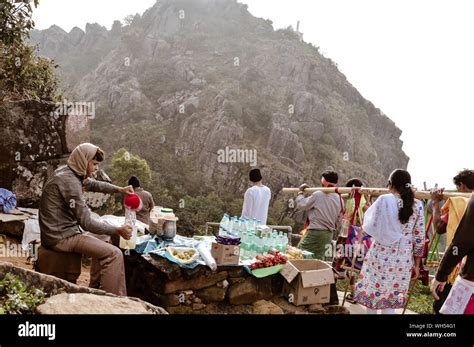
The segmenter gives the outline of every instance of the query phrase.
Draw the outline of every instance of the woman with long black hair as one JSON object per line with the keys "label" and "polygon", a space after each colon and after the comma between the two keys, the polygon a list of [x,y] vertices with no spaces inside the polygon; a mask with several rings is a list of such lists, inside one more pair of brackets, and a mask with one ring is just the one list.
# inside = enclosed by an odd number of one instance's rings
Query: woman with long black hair
{"label": "woman with long black hair", "polygon": [[364,260],[363,266],[357,282],[354,294],[355,301],[366,307],[367,313],[376,314],[379,309],[385,314],[395,314],[395,309],[404,307],[407,299],[412,270],[418,277],[423,249],[425,235],[424,230],[424,214],[422,202],[415,199],[410,175],[406,170],[396,169],[390,176],[388,184],[391,194],[381,195],[365,213],[363,228],[366,233],[372,236],[373,243]]}

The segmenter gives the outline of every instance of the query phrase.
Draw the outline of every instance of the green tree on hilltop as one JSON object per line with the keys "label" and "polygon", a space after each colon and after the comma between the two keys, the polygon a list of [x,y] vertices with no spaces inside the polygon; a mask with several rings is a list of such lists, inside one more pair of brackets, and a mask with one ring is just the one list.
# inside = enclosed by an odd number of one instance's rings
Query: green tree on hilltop
{"label": "green tree on hilltop", "polygon": [[152,176],[151,170],[146,160],[142,159],[138,155],[134,155],[128,152],[124,147],[115,152],[112,158],[112,167],[111,174],[114,180],[115,184],[122,185],[122,186],[127,184],[129,178],[133,175],[137,176],[144,185],[150,183]]}
{"label": "green tree on hilltop", "polygon": [[8,1],[2,0],[0,3],[0,101],[15,99],[30,99],[51,101],[55,101],[61,96],[57,94],[58,84],[58,80],[54,73],[54,65],[51,60],[36,56],[35,48],[25,43],[29,36],[29,30],[34,29],[34,22],[32,19],[32,4],[37,7],[40,0],[34,0],[31,4],[30,1]]}

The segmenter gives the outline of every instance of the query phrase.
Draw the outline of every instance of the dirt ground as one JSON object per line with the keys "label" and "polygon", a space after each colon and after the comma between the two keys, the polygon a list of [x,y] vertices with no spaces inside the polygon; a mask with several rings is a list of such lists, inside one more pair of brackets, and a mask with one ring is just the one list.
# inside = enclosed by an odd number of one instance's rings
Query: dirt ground
{"label": "dirt ground", "polygon": [[[20,254],[17,256],[8,256],[10,257],[2,256],[5,254],[0,254],[0,262],[8,262],[18,267],[33,270],[33,263],[27,259],[27,256],[21,256],[24,254]],[[89,283],[90,273],[90,259],[84,259],[83,261],[81,274],[77,282],[78,285],[84,286],[88,287]],[[7,235],[3,234],[3,236],[0,240],[0,243],[9,243],[9,245],[21,245],[21,240],[11,237]]]}

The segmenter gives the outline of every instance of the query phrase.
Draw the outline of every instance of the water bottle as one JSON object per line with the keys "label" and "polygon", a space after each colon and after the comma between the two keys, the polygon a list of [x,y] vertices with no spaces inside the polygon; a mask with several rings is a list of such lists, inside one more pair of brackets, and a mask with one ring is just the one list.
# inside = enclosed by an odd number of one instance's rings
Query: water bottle
{"label": "water bottle", "polygon": [[264,240],[264,254],[268,254],[268,252],[272,246],[272,238],[270,237],[265,237]]}
{"label": "water bottle", "polygon": [[282,250],[281,252],[285,253],[289,242],[287,235],[282,235]]}
{"label": "water bottle", "polygon": [[263,237],[258,237],[257,242],[257,249],[256,251],[258,255],[262,255],[264,252],[264,242],[262,238]]}
{"label": "water bottle", "polygon": [[284,253],[286,251],[282,248],[284,247],[284,242],[283,238],[281,234],[278,234],[276,237],[276,247],[275,247],[280,253]]}
{"label": "water bottle", "polygon": [[242,259],[246,259],[248,255],[249,245],[249,238],[247,233],[245,231],[242,235],[242,237],[240,247],[240,258]]}
{"label": "water bottle", "polygon": [[274,234],[276,235],[272,235],[271,242],[271,248],[278,250],[279,250],[278,247],[279,244],[278,239],[276,233]]}
{"label": "water bottle", "polygon": [[251,222],[251,228],[254,234],[256,230],[256,228],[257,225],[256,224],[257,222],[255,218],[253,218]]}
{"label": "water bottle", "polygon": [[137,232],[136,219],[136,213],[130,209],[126,208],[125,211],[125,222],[124,224],[132,227],[132,235],[130,239],[126,240],[120,236],[120,238],[119,247],[123,249],[135,249],[136,245]]}
{"label": "water bottle", "polygon": [[253,259],[256,257],[256,253],[255,252],[256,246],[255,242],[254,235],[250,234],[248,238],[248,245],[246,254],[249,259]]}
{"label": "water bottle", "polygon": [[247,233],[248,233],[249,227],[249,220],[246,218],[242,218],[243,224],[243,230]]}
{"label": "water bottle", "polygon": [[234,236],[238,237],[240,236],[241,228],[241,222],[239,218],[237,217],[235,217],[235,225],[236,227],[234,231]]}
{"label": "water bottle", "polygon": [[223,217],[220,223],[219,230],[219,236],[225,236],[227,233],[228,224],[229,216],[226,214],[228,213],[224,213]]}
{"label": "water bottle", "polygon": [[231,218],[230,218],[229,222],[229,226],[227,231],[228,235],[232,236],[234,234],[235,228],[235,217]]}
{"label": "water bottle", "polygon": [[241,237],[242,237],[243,233],[246,231],[245,228],[245,221],[243,219],[239,219],[239,232],[238,236]]}

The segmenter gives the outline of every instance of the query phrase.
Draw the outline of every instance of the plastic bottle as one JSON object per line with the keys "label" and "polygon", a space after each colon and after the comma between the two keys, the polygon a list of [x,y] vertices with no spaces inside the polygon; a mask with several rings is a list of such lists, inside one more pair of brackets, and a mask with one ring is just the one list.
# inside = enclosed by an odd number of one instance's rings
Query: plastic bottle
{"label": "plastic bottle", "polygon": [[245,259],[248,257],[249,245],[249,237],[247,233],[245,231],[242,235],[240,247],[240,257],[241,259]]}
{"label": "plastic bottle", "polygon": [[279,241],[277,237],[276,232],[273,236],[272,234],[271,241],[271,248],[279,250],[278,248],[279,242],[277,241]]}
{"label": "plastic bottle", "polygon": [[265,237],[264,240],[264,250],[263,254],[267,254],[270,248],[271,248],[271,244],[272,240],[270,237]]}
{"label": "plastic bottle", "polygon": [[125,221],[124,225],[127,225],[132,227],[132,235],[130,239],[129,240],[125,240],[124,238],[120,236],[120,238],[119,247],[123,249],[135,249],[136,245],[137,232],[136,219],[136,213],[130,209],[126,209],[125,212]]}
{"label": "plastic bottle", "polygon": [[264,252],[264,242],[262,237],[258,237],[257,242],[257,249],[256,251],[258,255],[262,255]]}
{"label": "plastic bottle", "polygon": [[234,223],[234,219],[233,217],[229,219],[228,230],[227,229],[227,234],[232,236],[234,232],[235,228]]}
{"label": "plastic bottle", "polygon": [[228,223],[229,217],[227,214],[228,213],[224,213],[223,217],[221,220],[219,228],[219,236],[223,236],[227,234]]}
{"label": "plastic bottle", "polygon": [[287,247],[289,243],[289,241],[287,235],[282,235],[282,251],[281,251],[282,253],[286,252]]}
{"label": "plastic bottle", "polygon": [[243,225],[243,226],[242,230],[247,233],[248,233],[248,228],[249,230],[248,223],[248,219],[246,218],[241,218]]}
{"label": "plastic bottle", "polygon": [[254,217],[251,221],[251,229],[254,234],[256,233],[256,222],[257,222],[255,218]]}
{"label": "plastic bottle", "polygon": [[233,236],[238,237],[239,237],[240,231],[240,219],[237,217],[233,217],[235,218],[234,223],[235,227],[234,231]]}
{"label": "plastic bottle", "polygon": [[248,258],[253,259],[256,257],[257,243],[257,237],[253,234],[252,234],[249,239],[248,254]]}

